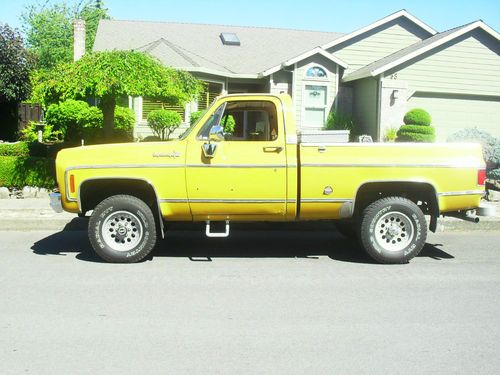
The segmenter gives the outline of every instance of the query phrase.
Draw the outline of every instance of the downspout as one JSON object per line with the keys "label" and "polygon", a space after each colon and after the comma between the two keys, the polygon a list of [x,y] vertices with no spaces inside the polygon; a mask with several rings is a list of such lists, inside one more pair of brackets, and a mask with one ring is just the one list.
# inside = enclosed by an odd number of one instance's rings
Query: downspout
{"label": "downspout", "polygon": [[377,116],[376,121],[376,138],[377,142],[381,142],[380,133],[381,113],[381,104],[382,90],[381,75],[378,76],[377,85],[377,97],[376,112]]}

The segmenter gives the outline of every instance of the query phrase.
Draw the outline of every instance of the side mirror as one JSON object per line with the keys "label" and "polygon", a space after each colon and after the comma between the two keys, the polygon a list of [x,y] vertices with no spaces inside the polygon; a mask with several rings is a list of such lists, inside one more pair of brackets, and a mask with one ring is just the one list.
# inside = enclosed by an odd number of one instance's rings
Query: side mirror
{"label": "side mirror", "polygon": [[217,147],[217,143],[224,140],[224,131],[223,127],[219,125],[215,125],[210,129],[209,133],[208,142],[204,143],[202,146],[203,153],[206,158],[213,158],[215,154]]}
{"label": "side mirror", "polygon": [[209,136],[209,142],[219,142],[224,140],[224,129],[223,127],[219,125],[215,125],[210,129]]}

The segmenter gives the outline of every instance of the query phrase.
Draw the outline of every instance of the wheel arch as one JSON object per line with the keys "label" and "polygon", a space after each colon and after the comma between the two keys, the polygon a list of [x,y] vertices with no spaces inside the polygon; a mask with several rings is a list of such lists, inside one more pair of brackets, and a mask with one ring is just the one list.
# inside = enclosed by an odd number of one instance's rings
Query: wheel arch
{"label": "wheel arch", "polygon": [[91,177],[82,181],[78,190],[77,201],[80,213],[84,213],[95,208],[103,200],[113,195],[122,194],[126,194],[134,196],[139,199],[143,200],[151,209],[154,215],[157,219],[158,228],[161,232],[163,239],[164,235],[164,226],[159,197],[153,184],[147,179],[132,177]]}
{"label": "wheel arch", "polygon": [[369,181],[365,182],[358,187],[356,191],[353,209],[353,215],[360,215],[363,210],[369,205],[378,199],[390,196],[397,196],[406,198],[419,205],[423,213],[431,216],[430,230],[435,231],[437,224],[437,218],[439,215],[439,201],[436,187],[431,183],[427,181],[389,180],[382,180],[380,181]]}

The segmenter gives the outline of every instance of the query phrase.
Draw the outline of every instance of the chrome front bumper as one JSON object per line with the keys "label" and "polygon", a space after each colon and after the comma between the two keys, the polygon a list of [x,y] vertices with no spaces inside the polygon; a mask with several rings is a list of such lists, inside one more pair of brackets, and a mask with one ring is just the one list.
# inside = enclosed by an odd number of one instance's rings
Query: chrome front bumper
{"label": "chrome front bumper", "polygon": [[59,213],[63,212],[63,210],[61,200],[61,194],[59,193],[50,193],[49,195],[50,201],[50,205],[53,210],[57,213]]}

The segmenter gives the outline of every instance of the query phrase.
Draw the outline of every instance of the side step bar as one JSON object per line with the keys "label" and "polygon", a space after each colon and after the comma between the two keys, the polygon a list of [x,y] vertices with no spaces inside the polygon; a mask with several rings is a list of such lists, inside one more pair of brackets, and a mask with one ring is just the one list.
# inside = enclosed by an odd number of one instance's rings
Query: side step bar
{"label": "side step bar", "polygon": [[229,220],[226,220],[225,223],[225,232],[212,232],[211,229],[211,223],[210,221],[206,221],[206,236],[208,237],[215,238],[219,238],[228,237],[230,232],[230,227]]}

